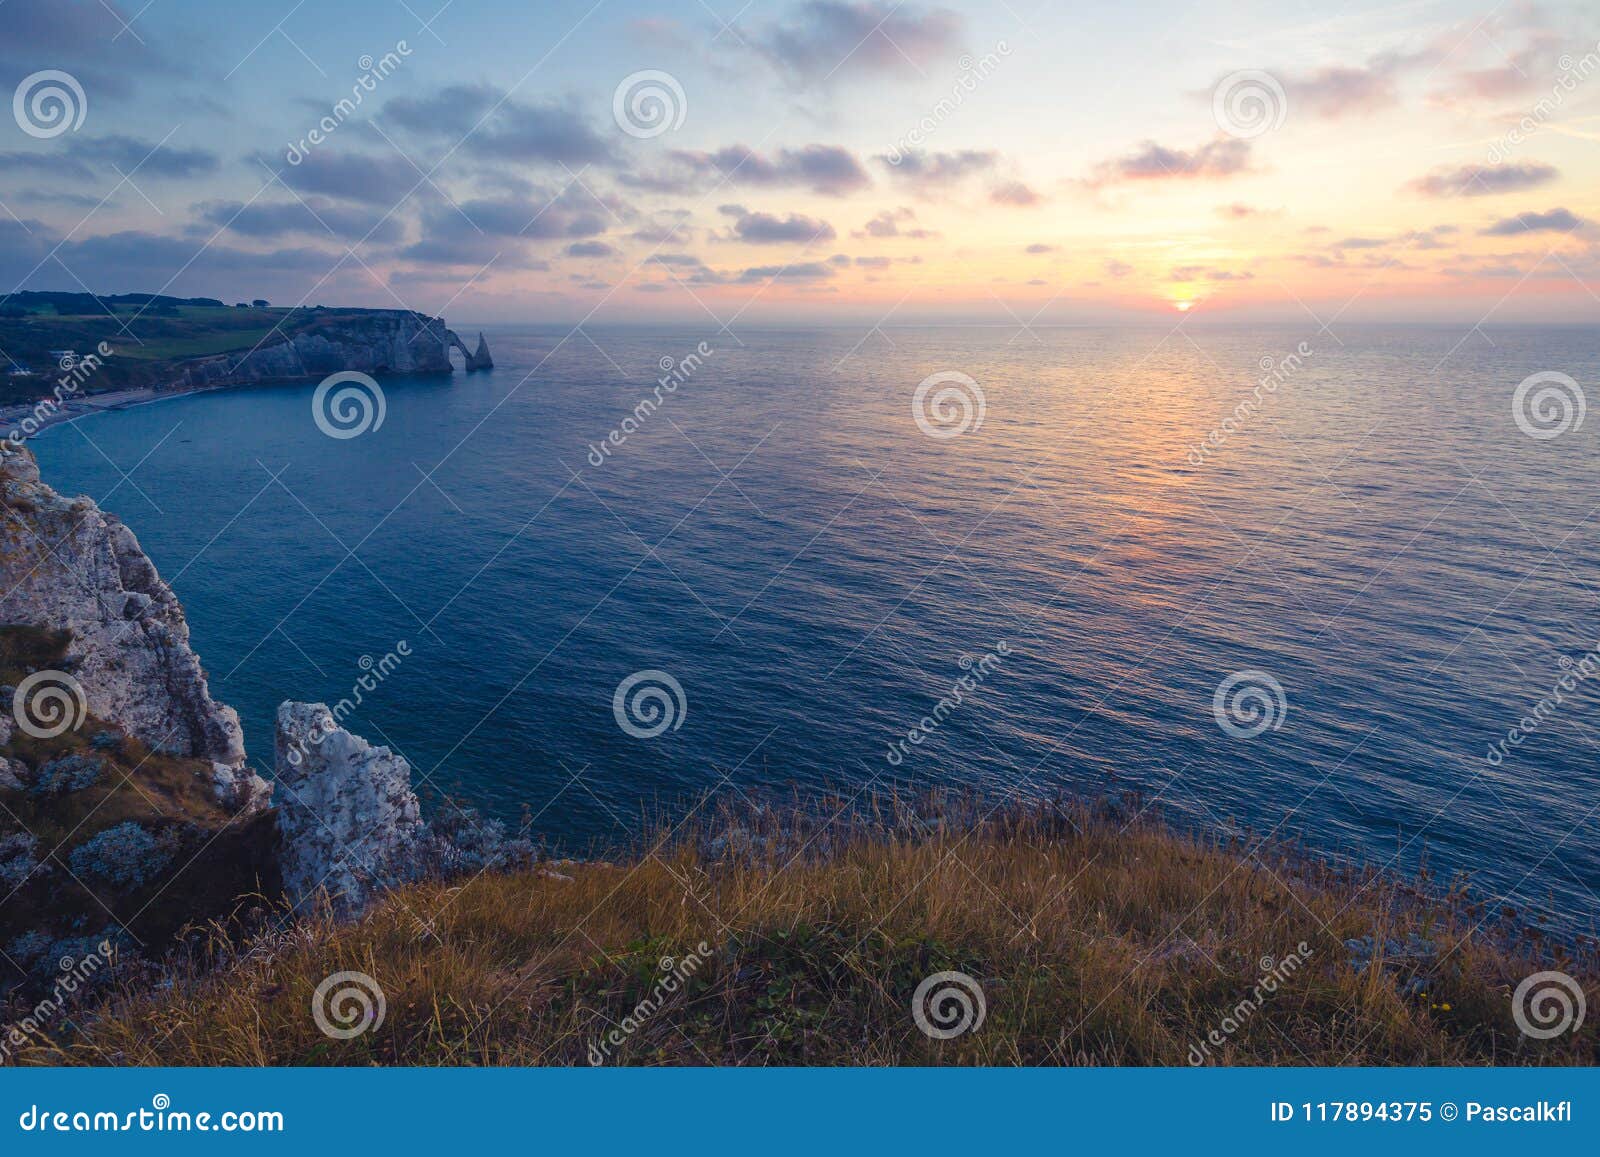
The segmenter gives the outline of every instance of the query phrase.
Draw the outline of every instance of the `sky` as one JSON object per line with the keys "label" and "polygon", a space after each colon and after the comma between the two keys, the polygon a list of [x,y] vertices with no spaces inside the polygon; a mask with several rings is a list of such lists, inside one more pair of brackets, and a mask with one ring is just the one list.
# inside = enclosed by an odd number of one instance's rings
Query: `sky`
{"label": "sky", "polygon": [[441,0],[0,0],[0,95],[12,93],[12,117],[0,117],[0,289],[94,290],[415,309],[465,322],[639,322],[1165,324],[1186,311],[1208,321],[1600,322],[1600,11],[1591,3],[1075,3],[1005,0],[944,5],[890,0],[697,0],[681,2]]}

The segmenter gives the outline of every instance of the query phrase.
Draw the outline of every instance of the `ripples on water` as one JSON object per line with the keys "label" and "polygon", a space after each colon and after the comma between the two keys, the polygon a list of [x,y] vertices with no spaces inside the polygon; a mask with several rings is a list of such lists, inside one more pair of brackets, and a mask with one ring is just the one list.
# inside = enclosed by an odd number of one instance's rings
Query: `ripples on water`
{"label": "ripples on water", "polygon": [[[711,332],[654,330],[490,331],[500,369],[452,380],[390,380],[383,428],[346,442],[324,437],[310,419],[311,384],[180,398],[52,431],[36,444],[49,479],[124,516],[181,595],[217,695],[240,708],[255,761],[269,759],[272,709],[284,697],[335,700],[401,638],[414,652],[349,723],[404,753],[430,782],[513,820],[529,806],[538,831],[575,844],[619,837],[652,803],[741,788],[965,785],[993,793],[1141,789],[1192,820],[1303,834],[1314,847],[1382,863],[1470,870],[1483,888],[1587,928],[1599,884],[1596,689],[1586,685],[1497,768],[1484,755],[1597,640],[1596,423],[1544,442],[1513,424],[1511,392],[1529,373],[1555,369],[1600,384],[1595,330],[1490,329],[1489,341],[1445,328],[1346,328],[1335,337],[1295,329],[1099,330],[896,329],[861,340],[861,331]],[[683,726],[653,741],[630,740],[612,717],[613,689],[643,667],[672,672],[689,699]],[[1242,668],[1270,672],[1288,698],[1281,728],[1245,741],[1225,735],[1212,715],[1213,689]],[[941,442],[913,423],[911,392],[928,373],[966,372],[986,394],[982,428]],[[648,392],[661,358],[688,356],[704,340],[715,353],[599,468],[587,454]],[[1313,351],[1256,415],[1198,467],[1185,456],[1298,341]],[[1005,640],[1011,655],[896,768],[885,754],[979,657]]]}

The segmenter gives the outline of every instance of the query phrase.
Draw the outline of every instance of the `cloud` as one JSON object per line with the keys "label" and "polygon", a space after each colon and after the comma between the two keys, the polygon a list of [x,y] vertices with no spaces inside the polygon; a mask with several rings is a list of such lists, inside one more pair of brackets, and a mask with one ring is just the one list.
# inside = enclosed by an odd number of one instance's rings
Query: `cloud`
{"label": "cloud", "polygon": [[1214,282],[1223,282],[1253,280],[1254,274],[1248,271],[1241,273],[1199,265],[1188,265],[1174,268],[1171,272],[1170,280],[1187,283],[1202,280],[1208,280]]}
{"label": "cloud", "polygon": [[1587,227],[1589,222],[1575,215],[1565,208],[1556,208],[1544,213],[1526,213],[1504,219],[1480,231],[1484,236],[1512,236],[1540,232],[1553,232],[1570,233]]}
{"label": "cloud", "polygon": [[285,184],[299,193],[320,195],[387,207],[396,205],[411,192],[426,186],[421,174],[407,160],[397,155],[377,156],[349,153],[318,152],[308,155],[299,165],[284,165],[275,157],[257,157],[272,167]]}
{"label": "cloud", "polygon": [[1421,250],[1430,250],[1446,248],[1446,244],[1439,240],[1440,236],[1456,232],[1454,226],[1438,226],[1431,229],[1418,231],[1410,231],[1400,236],[1398,240],[1410,248]]}
{"label": "cloud", "polygon": [[1458,69],[1429,97],[1433,102],[1447,107],[1484,102],[1500,102],[1536,92],[1548,93],[1553,79],[1570,71],[1563,59],[1573,43],[1572,36],[1541,26],[1542,14],[1532,5],[1520,5],[1507,11],[1492,13],[1474,28],[1480,39],[1493,46],[1493,64],[1487,67]]}
{"label": "cloud", "polygon": [[1327,119],[1337,119],[1349,114],[1372,113],[1392,106],[1399,101],[1397,58],[1385,58],[1380,64],[1363,67],[1336,66],[1324,68],[1289,82],[1287,89],[1291,109]]}
{"label": "cloud", "polygon": [[67,155],[65,151],[22,150],[0,151],[0,170],[9,173],[26,170],[61,179],[89,182],[94,181],[95,173],[88,165]]}
{"label": "cloud", "polygon": [[641,226],[630,235],[635,240],[653,244],[685,243],[691,240],[693,231],[690,227],[682,224],[654,222]]}
{"label": "cloud", "polygon": [[[116,204],[116,197],[102,201],[102,197],[71,192],[57,188],[47,189],[31,187],[19,190],[9,196],[8,200],[14,204],[22,203],[47,204],[58,206],[67,205],[84,209],[94,209],[104,204]],[[0,169],[5,168],[4,154],[0,154]]]}
{"label": "cloud", "polygon": [[665,253],[663,254],[656,254],[647,259],[651,263],[667,267],[706,268],[701,259],[691,254],[683,253]]}
{"label": "cloud", "polygon": [[[1289,115],[1334,119],[1377,112],[1397,104],[1401,96],[1399,81],[1414,67],[1431,64],[1443,58],[1444,48],[1432,47],[1416,53],[1388,52],[1373,55],[1362,65],[1329,65],[1307,73],[1291,74],[1280,71],[1274,73],[1285,91]],[[1195,95],[1208,103],[1214,99],[1215,85]]]}
{"label": "cloud", "polygon": [[48,262],[50,251],[56,240],[43,223],[35,219],[14,219],[8,215],[0,215],[0,282],[21,289],[24,279]]}
{"label": "cloud", "polygon": [[1135,270],[1134,266],[1118,260],[1108,260],[1103,267],[1105,272],[1114,278],[1122,278],[1132,274]]}
{"label": "cloud", "polygon": [[117,175],[113,170],[130,175],[137,182],[153,177],[194,177],[216,171],[221,166],[217,154],[205,149],[179,149],[124,135],[89,137],[75,135],[47,150],[11,151],[0,154],[0,168],[8,171],[28,169],[66,178],[91,181],[102,171],[109,187]]}
{"label": "cloud", "polygon": [[826,196],[840,196],[871,186],[871,178],[852,152],[839,146],[812,144],[795,149],[783,148],[766,157],[745,146],[736,144],[711,152],[674,149],[669,155],[668,168],[650,173],[621,173],[617,179],[624,185],[650,192],[688,193],[710,189],[719,183],[751,187],[800,187]]}
{"label": "cloud", "polygon": [[427,97],[397,97],[383,105],[382,117],[419,136],[460,142],[460,152],[499,160],[580,166],[588,164],[610,165],[618,161],[609,137],[599,134],[573,106],[548,102],[536,104],[509,99],[503,91],[490,85],[451,85]]}
{"label": "cloud", "polygon": [[143,38],[123,32],[123,23],[136,17],[119,4],[97,0],[10,0],[0,8],[0,87],[9,95],[24,77],[44,68],[57,68],[72,74],[84,87],[92,116],[107,98],[127,96],[135,86],[131,82],[147,77],[188,76],[188,66],[180,59],[168,58],[152,46],[150,37]]}
{"label": "cloud", "polygon": [[397,254],[402,260],[433,266],[481,269],[491,266],[500,269],[549,269],[549,263],[543,259],[531,256],[526,245],[513,238],[475,233],[446,237],[425,227],[422,239],[401,249]]}
{"label": "cloud", "polygon": [[613,247],[603,242],[595,241],[573,243],[566,248],[567,255],[573,257],[591,257],[600,258],[612,256],[617,252]]}
{"label": "cloud", "polygon": [[1042,243],[1033,243],[1026,246],[1024,251],[1028,254],[1035,255],[1045,254],[1055,252],[1057,247],[1053,245]]}
{"label": "cloud", "polygon": [[1266,210],[1240,202],[1235,202],[1217,207],[1215,211],[1219,216],[1239,220],[1255,217],[1272,215],[1271,211]]}
{"label": "cloud", "polygon": [[894,179],[921,192],[951,186],[973,175],[993,170],[1000,158],[1000,154],[992,150],[965,150],[954,152],[927,152],[911,150],[894,157],[886,154],[874,158],[885,166]]}
{"label": "cloud", "polygon": [[752,244],[777,244],[794,243],[805,244],[836,239],[836,232],[828,222],[799,214],[790,214],[782,218],[764,212],[752,212],[739,205],[726,205],[719,208],[720,213],[735,218],[729,239]]}
{"label": "cloud", "polygon": [[[1459,231],[1453,225],[1440,225],[1422,230],[1411,230],[1392,237],[1350,236],[1329,244],[1332,255],[1297,255],[1292,259],[1321,268],[1335,268],[1348,265],[1347,252],[1370,251],[1398,247],[1402,250],[1435,250],[1449,247],[1441,239]],[[1413,268],[1400,262],[1398,256],[1382,257],[1369,253],[1361,263],[1373,268]],[[1328,231],[1321,226],[1303,231],[1307,233],[1323,233]]]}
{"label": "cloud", "polygon": [[821,262],[808,262],[776,266],[763,266],[747,268],[739,275],[738,280],[745,283],[779,281],[810,281],[823,280],[834,276],[834,270],[829,264]]}
{"label": "cloud", "polygon": [[852,3],[845,0],[809,0],[798,7],[788,21],[769,28],[750,41],[758,52],[772,63],[779,73],[796,86],[816,85],[851,77],[898,75],[919,76],[931,63],[960,51],[962,21],[954,11],[879,0]]}
{"label": "cloud", "polygon": [[178,177],[190,177],[213,172],[219,168],[218,156],[209,150],[197,148],[188,149],[176,148],[122,135],[111,135],[97,138],[73,138],[67,150],[70,155],[115,166],[126,174],[138,167],[138,176],[151,175]]}
{"label": "cloud", "polygon": [[463,200],[453,204],[440,200],[426,206],[422,215],[422,240],[401,250],[401,257],[417,262],[457,266],[481,266],[493,258],[498,267],[538,268],[542,264],[528,252],[528,243],[540,241],[584,241],[606,232],[619,208],[576,184],[556,193],[536,188],[530,196],[487,197]]}
{"label": "cloud", "polygon": [[351,262],[355,271],[339,267],[343,252],[307,247],[277,247],[261,252],[218,243],[205,246],[197,240],[130,230],[80,239],[60,240],[55,252],[60,264],[51,260],[35,271],[32,267],[59,241],[37,222],[27,221],[31,236],[7,218],[0,218],[0,279],[19,288],[82,290],[85,285],[96,293],[151,292],[171,282],[165,292],[177,296],[208,295],[234,300],[258,296],[295,301],[312,285],[325,278],[324,291],[329,297],[370,287],[370,277]]}
{"label": "cloud", "polygon": [[1549,183],[1559,177],[1559,170],[1547,164],[1530,162],[1498,165],[1470,165],[1439,169],[1412,182],[1408,187],[1422,195],[1437,198],[1456,196],[1487,196],[1525,190]]}
{"label": "cloud", "polygon": [[1021,181],[1008,181],[995,186],[990,193],[990,199],[993,203],[1018,207],[1029,207],[1042,203],[1043,197]]}
{"label": "cloud", "polygon": [[1540,58],[1554,59],[1548,52],[1530,49],[1515,54],[1505,66],[1490,68],[1460,71],[1434,95],[1436,101],[1446,104],[1456,103],[1463,100],[1498,101],[1510,99],[1529,91],[1535,86],[1534,75],[1545,77],[1559,76],[1563,70],[1540,66],[1546,62]]}
{"label": "cloud", "polygon": [[1192,150],[1173,149],[1148,139],[1133,153],[1101,164],[1096,171],[1095,183],[1104,184],[1128,181],[1226,178],[1250,170],[1251,146],[1248,140],[1220,137]]}
{"label": "cloud", "polygon": [[376,213],[313,198],[304,201],[272,202],[208,202],[195,206],[199,220],[243,237],[271,239],[293,234],[302,234],[348,241],[368,240],[380,244],[389,244],[400,240],[402,225],[393,215],[379,217]]}
{"label": "cloud", "polygon": [[871,237],[876,238],[903,237],[914,239],[926,239],[938,236],[932,231],[921,228],[901,229],[901,223],[915,221],[915,213],[910,207],[897,207],[896,209],[881,211],[865,224],[862,230],[851,234],[857,238]]}

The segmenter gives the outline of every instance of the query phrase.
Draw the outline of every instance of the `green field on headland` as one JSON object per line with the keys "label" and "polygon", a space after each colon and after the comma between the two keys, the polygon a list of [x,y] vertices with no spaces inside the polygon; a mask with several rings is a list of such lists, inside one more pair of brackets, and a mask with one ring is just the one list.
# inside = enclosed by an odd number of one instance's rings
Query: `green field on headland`
{"label": "green field on headland", "polygon": [[114,351],[75,392],[87,396],[121,389],[164,386],[173,377],[172,365],[190,359],[251,350],[284,341],[320,322],[373,312],[359,309],[277,308],[264,304],[230,306],[210,299],[179,299],[145,294],[98,297],[87,294],[19,293],[7,299],[0,309],[0,407],[29,402],[50,393],[63,372],[62,351],[81,357],[106,342]]}

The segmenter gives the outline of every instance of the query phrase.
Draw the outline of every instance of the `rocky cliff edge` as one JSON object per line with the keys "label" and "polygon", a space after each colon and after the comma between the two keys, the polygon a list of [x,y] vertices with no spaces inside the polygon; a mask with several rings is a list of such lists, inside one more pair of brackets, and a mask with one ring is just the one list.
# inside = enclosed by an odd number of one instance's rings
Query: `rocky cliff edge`
{"label": "rocky cliff edge", "polygon": [[[204,669],[189,642],[189,629],[180,603],[127,526],[86,497],[67,498],[42,482],[32,453],[22,448],[0,456],[0,623],[69,632],[70,644],[62,665],[82,697],[88,711],[160,752],[210,761],[213,791],[221,804],[250,812],[266,806],[272,788],[246,767],[242,730],[236,712],[212,698]],[[14,711],[0,715],[0,742],[8,739],[18,718]]]}

